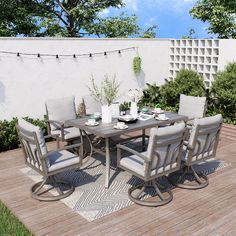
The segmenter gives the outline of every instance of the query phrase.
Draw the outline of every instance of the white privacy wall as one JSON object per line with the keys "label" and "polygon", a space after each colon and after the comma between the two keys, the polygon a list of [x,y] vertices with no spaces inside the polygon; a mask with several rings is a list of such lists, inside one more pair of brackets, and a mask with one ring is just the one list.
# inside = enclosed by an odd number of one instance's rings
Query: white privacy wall
{"label": "white privacy wall", "polygon": [[[65,97],[75,95],[77,105],[84,96],[88,112],[94,112],[98,108],[89,94],[87,87],[90,83],[91,74],[93,75],[96,82],[100,82],[106,73],[110,78],[115,74],[118,81],[121,81],[120,97],[120,101],[126,100],[126,93],[131,88],[143,87],[147,83],[156,83],[160,85],[164,83],[164,79],[168,78],[169,70],[169,54],[170,40],[152,39],[70,39],[24,38],[0,38],[0,51],[6,51],[32,53],[67,54],[74,54],[102,52],[130,47],[137,47],[138,51],[133,49],[122,52],[121,54],[115,53],[106,56],[102,55],[90,57],[86,56],[75,59],[73,57],[69,58],[42,57],[38,58],[35,56],[21,56],[0,54],[0,120],[14,117],[29,116],[35,118],[42,118],[45,113],[45,109],[44,104],[47,99]],[[135,77],[132,67],[133,58],[138,54],[142,59],[142,71],[139,77]]]}

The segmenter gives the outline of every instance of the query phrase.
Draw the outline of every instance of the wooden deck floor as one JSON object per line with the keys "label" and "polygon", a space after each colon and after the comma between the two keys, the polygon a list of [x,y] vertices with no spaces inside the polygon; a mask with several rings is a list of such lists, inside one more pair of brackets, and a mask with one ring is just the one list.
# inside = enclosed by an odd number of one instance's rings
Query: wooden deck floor
{"label": "wooden deck floor", "polygon": [[210,236],[221,235],[236,235],[236,140],[223,138],[220,143],[217,154],[217,158],[225,161],[231,163],[231,166],[225,168],[209,176],[210,184],[207,188],[195,191],[190,191],[177,188],[173,190],[174,198],[170,204],[157,208],[151,208],[135,205],[112,214],[92,222],[88,222],[82,217],[74,212],[60,201],[49,203],[41,202],[31,199],[29,192],[29,188],[33,184],[32,180],[25,176],[20,171],[24,166],[22,154],[20,149],[7,152],[0,154],[0,200],[4,202],[11,210],[35,235],[91,235],[96,236],[103,235],[133,235],[202,235]]}

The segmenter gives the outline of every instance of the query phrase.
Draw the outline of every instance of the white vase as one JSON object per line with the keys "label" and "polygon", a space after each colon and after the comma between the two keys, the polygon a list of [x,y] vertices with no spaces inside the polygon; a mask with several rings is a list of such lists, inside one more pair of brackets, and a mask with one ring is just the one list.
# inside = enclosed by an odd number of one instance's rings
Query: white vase
{"label": "white vase", "polygon": [[112,117],[114,118],[118,118],[120,115],[120,113],[119,104],[120,106],[119,102],[113,102],[111,106],[112,112]]}
{"label": "white vase", "polygon": [[102,108],[102,122],[105,123],[111,123],[112,121],[112,111],[111,106],[105,105],[103,105]]}
{"label": "white vase", "polygon": [[138,107],[136,102],[131,102],[130,111],[130,116],[131,114],[134,118],[138,117]]}

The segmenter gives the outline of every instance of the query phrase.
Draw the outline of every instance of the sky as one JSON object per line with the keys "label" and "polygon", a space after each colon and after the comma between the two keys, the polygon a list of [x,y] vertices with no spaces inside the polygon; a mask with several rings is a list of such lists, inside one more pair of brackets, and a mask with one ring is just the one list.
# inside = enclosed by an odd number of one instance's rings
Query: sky
{"label": "sky", "polygon": [[156,34],[158,38],[181,38],[188,35],[191,28],[195,30],[196,34],[195,35],[196,38],[209,38],[214,36],[207,33],[207,23],[204,23],[199,20],[194,19],[190,16],[189,11],[192,7],[196,4],[197,0],[123,0],[126,6],[123,8],[118,10],[113,8],[107,9],[100,14],[103,16],[111,16],[116,15],[122,12],[125,12],[129,14],[134,14],[138,16],[138,23],[142,29],[146,29],[153,25],[158,25],[158,29],[156,30]]}

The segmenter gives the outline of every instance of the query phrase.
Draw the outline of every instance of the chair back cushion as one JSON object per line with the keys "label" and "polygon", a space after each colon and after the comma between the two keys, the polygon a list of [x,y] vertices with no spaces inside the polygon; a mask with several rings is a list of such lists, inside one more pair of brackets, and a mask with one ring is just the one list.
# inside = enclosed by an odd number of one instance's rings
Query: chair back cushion
{"label": "chair back cushion", "polygon": [[[77,119],[76,118],[75,97],[73,96],[71,97],[55,99],[51,99],[46,101],[46,107],[48,118],[49,120],[53,120],[58,121],[63,123],[67,120],[73,119]],[[60,128],[57,124],[53,123],[51,124],[50,122],[50,126],[51,130],[56,130]],[[68,127],[66,124],[65,127]]]}
{"label": "chair back cushion", "polygon": [[[43,155],[47,154],[47,149],[43,133],[40,127],[34,125],[20,118],[19,120],[18,118],[18,125],[21,130],[20,130],[19,134],[22,141],[23,147],[25,149],[26,157],[26,161],[37,168],[41,167],[41,163],[40,159],[38,150],[37,152],[37,147],[36,142],[34,139],[33,132],[35,132],[41,153]],[[48,161],[47,166],[49,163]]]}
{"label": "chair back cushion", "polygon": [[183,150],[183,144],[184,134],[186,129],[184,123],[180,123],[172,126],[165,127],[161,128],[152,128],[150,131],[150,135],[148,147],[147,152],[147,156],[151,161],[151,171],[155,169],[158,173],[158,169],[163,168],[163,170],[167,169],[171,169],[172,166],[175,167],[180,164],[180,161]]}
{"label": "chair back cushion", "polygon": [[[210,117],[208,117],[197,119],[194,120],[192,129],[189,140],[189,145],[193,147],[193,151],[191,154],[191,159],[196,160],[213,156],[215,153],[217,145],[217,143],[222,122],[222,115],[218,114],[218,115]],[[187,154],[190,155],[189,151]]]}
{"label": "chair back cushion", "polygon": [[189,119],[200,118],[204,116],[206,105],[206,97],[201,97],[187,96],[183,94],[181,94],[180,98],[179,109],[178,114],[187,116]]}

